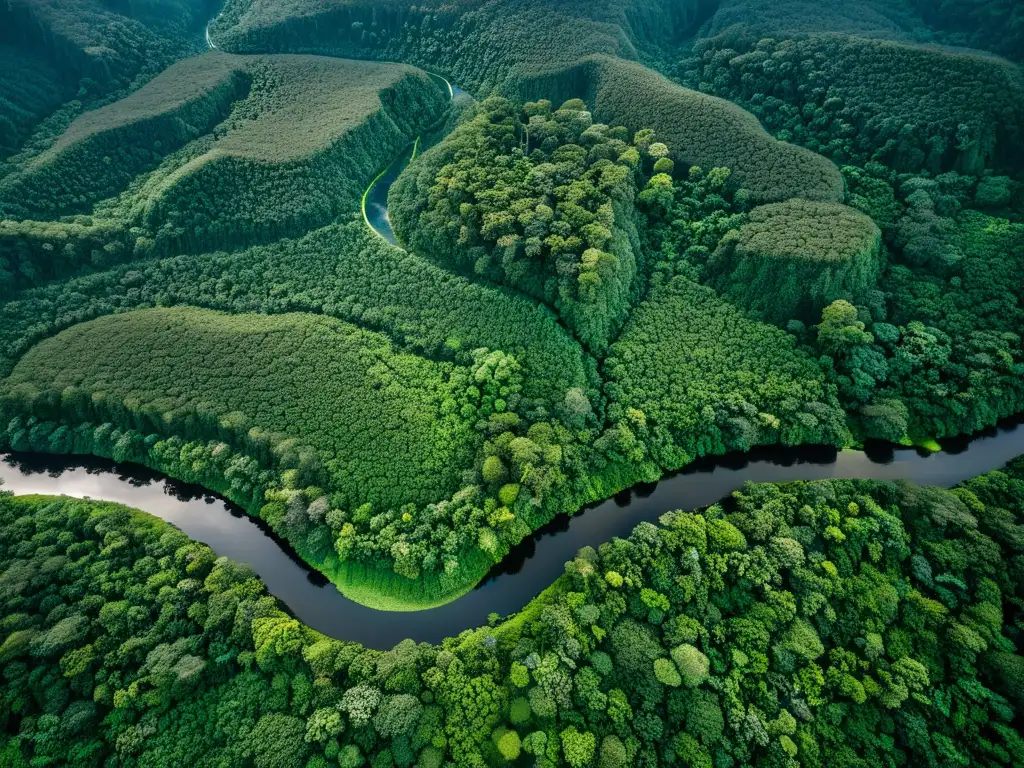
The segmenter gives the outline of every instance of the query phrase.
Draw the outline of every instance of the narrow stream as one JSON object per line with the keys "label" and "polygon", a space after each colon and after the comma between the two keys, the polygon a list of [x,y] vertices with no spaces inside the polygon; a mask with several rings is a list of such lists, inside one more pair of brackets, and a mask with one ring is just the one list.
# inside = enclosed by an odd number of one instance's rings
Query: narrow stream
{"label": "narrow stream", "polygon": [[837,478],[896,480],[947,487],[1001,466],[1024,451],[1024,426],[1017,420],[969,440],[944,441],[944,451],[925,457],[910,449],[870,448],[865,452],[815,448],[793,449],[772,448],[701,462],[654,485],[637,487],[573,516],[559,519],[519,545],[477,588],[449,605],[412,613],[381,612],[349,601],[320,575],[301,562],[287,545],[235,506],[195,486],[180,483],[145,468],[88,457],[11,454],[0,457],[0,477],[4,489],[20,494],[59,494],[117,502],[136,507],[172,523],[194,539],[209,545],[220,555],[251,565],[270,590],[299,620],[327,635],[383,650],[406,638],[433,643],[464,630],[484,625],[490,612],[505,615],[519,610],[563,572],[564,564],[583,546],[596,546],[614,537],[624,537],[641,521],[655,521],[665,512],[677,509],[696,509],[718,501],[747,482],[775,482]]}
{"label": "narrow stream", "polygon": [[[416,139],[415,143],[409,147],[383,172],[372,181],[363,198],[362,208],[365,221],[370,228],[393,246],[399,245],[393,230],[388,213],[388,198],[391,187],[401,173],[417,155],[421,151],[427,147],[421,147],[421,138]],[[469,95],[466,91],[453,84],[443,76],[427,72],[429,76],[442,83],[449,93],[450,100],[454,101],[460,95]]]}

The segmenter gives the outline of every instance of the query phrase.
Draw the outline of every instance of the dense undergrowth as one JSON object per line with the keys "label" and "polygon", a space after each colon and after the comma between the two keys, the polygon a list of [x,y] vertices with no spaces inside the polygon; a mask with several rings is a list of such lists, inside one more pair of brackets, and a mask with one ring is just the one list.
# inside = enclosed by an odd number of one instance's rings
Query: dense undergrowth
{"label": "dense undergrowth", "polygon": [[[395,352],[386,338],[319,315],[225,315],[201,309],[150,309],[110,316],[75,326],[39,344],[21,359],[4,384],[5,395],[35,400],[45,391],[58,392],[61,416],[81,422],[117,421],[123,426],[196,440],[221,429],[237,451],[244,453],[250,441],[268,441],[276,454],[297,453],[295,468],[305,486],[323,482],[347,505],[393,506],[434,500],[456,491],[460,471],[473,457],[472,414],[482,403],[469,397],[470,370]],[[117,411],[127,408],[133,423],[123,424]],[[155,349],[167,350],[159,358],[152,356]]]}
{"label": "dense undergrowth", "polygon": [[514,618],[431,646],[406,641],[385,652],[323,637],[286,615],[250,571],[141,512],[93,501],[0,495],[0,666],[0,713],[7,728],[0,754],[11,768],[58,761],[81,765],[221,764],[281,768],[526,765],[616,768],[681,764],[695,766],[1020,765],[1024,753],[1019,720],[1024,698],[1024,658],[1020,654],[1024,592],[1024,468],[1019,462],[949,491],[873,482],[832,481],[749,486],[700,514],[676,511],[566,563],[566,575]]}
{"label": "dense undergrowth", "polygon": [[828,34],[779,40],[765,39],[741,24],[696,44],[695,58],[682,63],[688,83],[747,107],[781,138],[799,143],[838,162],[882,162],[896,170],[914,172],[925,169],[935,173],[952,170],[976,174],[987,168],[1021,168],[1018,150],[1024,128],[1024,76],[1016,64],[980,53]]}
{"label": "dense undergrowth", "polygon": [[[447,96],[435,81],[410,67],[294,56],[244,58],[213,52],[178,63],[130,96],[77,118],[51,147],[0,181],[0,210],[7,216],[0,234],[6,247],[0,258],[0,294],[112,262],[271,240],[327,224],[341,213],[352,209],[379,168],[444,116]],[[112,253],[91,258],[98,226]],[[59,218],[46,227],[37,220]]]}

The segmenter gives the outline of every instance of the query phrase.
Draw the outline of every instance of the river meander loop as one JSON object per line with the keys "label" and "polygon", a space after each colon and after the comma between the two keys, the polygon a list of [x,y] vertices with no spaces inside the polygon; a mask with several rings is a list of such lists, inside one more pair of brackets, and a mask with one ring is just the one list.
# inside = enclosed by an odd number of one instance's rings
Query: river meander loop
{"label": "river meander loop", "polygon": [[116,502],[143,510],[178,527],[191,538],[208,545],[218,554],[250,565],[274,595],[301,621],[326,635],[380,649],[389,648],[404,639],[436,643],[463,630],[485,625],[490,612],[506,615],[518,611],[563,573],[565,563],[583,546],[596,546],[615,537],[626,537],[639,522],[654,522],[667,511],[698,509],[718,501],[748,482],[779,482],[838,478],[851,479],[904,480],[918,484],[948,487],[1001,466],[1024,452],[1024,427],[1017,421],[969,440],[944,441],[945,451],[930,455],[888,447],[865,452],[816,448],[768,448],[701,461],[654,485],[637,487],[570,517],[560,517],[517,546],[476,589],[443,606],[412,612],[385,612],[363,606],[344,597],[326,578],[303,563],[288,545],[239,508],[199,487],[180,483],[150,470],[89,457],[23,454],[0,457],[0,477],[4,489],[20,494],[64,495]]}

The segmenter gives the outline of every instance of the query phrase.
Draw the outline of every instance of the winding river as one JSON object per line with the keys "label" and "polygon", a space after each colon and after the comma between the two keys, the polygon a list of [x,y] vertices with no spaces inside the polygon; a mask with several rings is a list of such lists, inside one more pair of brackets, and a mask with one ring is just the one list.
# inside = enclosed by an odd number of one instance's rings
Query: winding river
{"label": "winding river", "polygon": [[[1024,427],[1020,418],[970,439],[945,441],[941,452],[929,455],[885,446],[863,452],[816,448],[790,449],[772,448],[700,462],[655,484],[635,487],[572,517],[562,517],[524,541],[471,592],[448,605],[416,612],[381,612],[350,601],[298,557],[285,542],[233,504],[197,486],[181,483],[138,465],[121,465],[95,457],[0,454],[0,487],[13,493],[63,495],[122,503],[160,517],[223,556],[249,564],[274,596],[298,619],[326,635],[380,649],[389,648],[404,639],[435,643],[460,631],[484,625],[490,612],[506,615],[518,611],[563,572],[564,564],[581,548],[625,536],[641,521],[655,521],[668,510],[700,508],[719,501],[747,482],[778,482],[837,478],[895,480],[947,487],[1001,466],[1024,451]],[[417,152],[419,140],[369,185],[362,206],[367,225],[392,244],[397,244],[387,216],[387,198],[391,185]],[[447,84],[452,99],[465,92],[435,74]],[[205,38],[210,50],[216,48],[206,25]]]}
{"label": "winding river", "polygon": [[224,556],[249,564],[293,615],[323,634],[385,650],[406,638],[433,643],[464,630],[484,625],[490,612],[505,615],[519,610],[563,572],[563,565],[583,546],[596,546],[616,536],[624,537],[641,521],[655,521],[668,510],[699,508],[716,502],[748,482],[777,482],[837,478],[896,480],[947,487],[1001,466],[1024,451],[1024,428],[1018,419],[969,440],[944,441],[944,451],[926,456],[910,449],[874,448],[866,452],[815,448],[762,450],[700,462],[653,485],[636,487],[574,516],[560,518],[519,545],[477,588],[449,605],[411,613],[381,612],[352,602],[301,561],[287,545],[234,505],[197,487],[179,483],[147,469],[88,457],[7,454],[0,463],[2,487],[20,494],[59,494],[118,502],[141,509],[171,523]]}
{"label": "winding river", "polygon": [[[364,194],[362,202],[362,210],[365,222],[371,229],[393,246],[399,245],[393,230],[388,213],[388,196],[392,185],[401,173],[423,148],[420,137],[397,158],[392,164],[373,180]],[[440,75],[427,72],[431,77],[443,83],[449,93],[450,100],[454,101],[459,96],[468,93]]]}

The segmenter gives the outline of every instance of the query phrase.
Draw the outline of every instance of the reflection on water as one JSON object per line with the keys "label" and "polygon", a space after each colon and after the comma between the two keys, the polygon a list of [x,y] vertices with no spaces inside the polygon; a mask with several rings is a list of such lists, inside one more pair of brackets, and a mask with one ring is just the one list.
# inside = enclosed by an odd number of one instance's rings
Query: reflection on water
{"label": "reflection on water", "polygon": [[665,512],[677,509],[700,509],[720,501],[747,482],[777,482],[833,478],[899,480],[947,487],[1001,466],[1024,451],[1024,429],[1016,420],[971,439],[942,441],[943,452],[925,456],[914,450],[871,444],[862,452],[813,447],[768,448],[699,461],[657,483],[641,484],[571,516],[559,517],[519,544],[473,591],[447,606],[411,613],[379,612],[351,602],[306,564],[260,520],[247,516],[241,508],[195,485],[175,481],[147,468],[86,456],[6,455],[0,467],[4,488],[19,493],[65,494],[128,504],[164,519],[221,555],[250,565],[276,597],[301,621],[327,635],[385,649],[408,637],[421,642],[437,642],[464,629],[485,625],[491,611],[504,615],[517,611],[563,572],[565,563],[581,548],[626,535],[641,521],[655,521]]}
{"label": "reflection on water", "polygon": [[384,174],[374,181],[367,194],[364,206],[366,219],[371,228],[392,245],[398,245],[397,239],[392,228],[388,212],[388,195],[392,185],[411,160],[415,145],[410,145]]}

